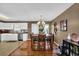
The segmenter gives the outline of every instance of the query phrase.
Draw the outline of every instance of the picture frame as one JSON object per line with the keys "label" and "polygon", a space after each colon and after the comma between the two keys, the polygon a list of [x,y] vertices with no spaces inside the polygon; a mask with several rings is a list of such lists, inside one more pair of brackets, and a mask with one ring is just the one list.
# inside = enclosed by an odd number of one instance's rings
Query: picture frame
{"label": "picture frame", "polygon": [[60,23],[60,31],[67,31],[67,19],[65,20],[61,20]]}

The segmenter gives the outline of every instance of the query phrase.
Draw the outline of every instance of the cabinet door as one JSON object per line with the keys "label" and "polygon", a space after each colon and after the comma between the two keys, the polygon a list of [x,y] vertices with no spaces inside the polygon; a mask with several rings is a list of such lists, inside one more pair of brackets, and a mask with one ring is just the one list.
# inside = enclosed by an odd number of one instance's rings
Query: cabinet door
{"label": "cabinet door", "polygon": [[18,34],[1,34],[1,41],[18,41]]}
{"label": "cabinet door", "polygon": [[28,34],[23,34],[23,41],[29,40],[28,39]]}
{"label": "cabinet door", "polygon": [[13,29],[13,24],[11,23],[0,23],[0,29]]}

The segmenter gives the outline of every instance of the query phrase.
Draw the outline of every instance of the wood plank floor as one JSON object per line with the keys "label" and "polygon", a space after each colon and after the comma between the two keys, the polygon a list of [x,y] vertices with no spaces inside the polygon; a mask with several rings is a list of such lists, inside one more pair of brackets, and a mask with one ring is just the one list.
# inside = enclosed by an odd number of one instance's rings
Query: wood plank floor
{"label": "wood plank floor", "polygon": [[[22,46],[21,44],[21,47],[17,49],[12,53],[11,52],[10,56],[56,56],[56,51],[51,50],[53,51],[32,51],[31,46],[31,40],[28,40],[24,42]],[[53,47],[56,48],[55,44],[54,43]]]}

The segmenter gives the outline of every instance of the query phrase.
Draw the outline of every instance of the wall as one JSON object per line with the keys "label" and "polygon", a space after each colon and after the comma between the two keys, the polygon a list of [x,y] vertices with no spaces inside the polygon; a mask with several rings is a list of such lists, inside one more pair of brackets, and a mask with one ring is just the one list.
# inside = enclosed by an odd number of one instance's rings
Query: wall
{"label": "wall", "polygon": [[[51,26],[51,32],[53,32],[53,28],[52,30],[54,22],[58,22],[57,23],[58,28],[57,35],[55,35],[55,40],[58,44],[62,42],[62,40],[66,38],[68,33],[73,33],[74,32],[79,34],[79,4],[75,4],[72,6],[60,15],[52,21]],[[63,20],[66,19],[68,20],[68,31],[64,32],[60,31],[60,21]]]}

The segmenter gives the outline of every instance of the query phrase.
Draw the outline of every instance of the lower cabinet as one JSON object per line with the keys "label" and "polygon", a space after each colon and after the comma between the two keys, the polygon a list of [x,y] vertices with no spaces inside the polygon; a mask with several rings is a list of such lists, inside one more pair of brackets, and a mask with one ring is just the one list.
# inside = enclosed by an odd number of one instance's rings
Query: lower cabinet
{"label": "lower cabinet", "polygon": [[12,33],[7,34],[9,33],[5,33],[0,35],[1,41],[18,41],[18,34],[10,34]]}
{"label": "lower cabinet", "polygon": [[23,41],[29,40],[28,39],[28,34],[24,33],[26,34],[23,34]]}
{"label": "lower cabinet", "polygon": [[3,33],[5,34],[0,34],[0,41],[24,41],[28,40],[28,34],[24,33],[19,34],[15,33]]}

